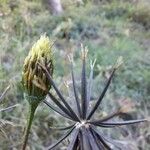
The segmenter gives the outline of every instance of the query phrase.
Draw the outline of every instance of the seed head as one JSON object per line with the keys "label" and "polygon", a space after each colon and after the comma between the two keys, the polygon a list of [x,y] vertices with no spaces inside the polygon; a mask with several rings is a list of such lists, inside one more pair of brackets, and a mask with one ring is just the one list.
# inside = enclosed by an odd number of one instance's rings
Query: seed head
{"label": "seed head", "polygon": [[[81,87],[81,91],[77,86],[74,74],[73,61],[73,57],[68,57],[71,63],[70,68],[71,66],[72,85],[70,88],[68,84],[66,84],[67,88],[68,89],[75,94],[73,99],[69,94],[70,101],[68,101],[68,97],[66,100],[65,98],[53,80],[44,66],[41,66],[46,74],[49,78],[48,78],[51,84],[57,95],[57,97],[51,92],[48,93],[48,95],[53,102],[58,106],[55,107],[49,102],[45,100],[44,103],[56,112],[66,118],[71,120],[73,123],[66,127],[61,127],[57,130],[67,130],[65,134],[55,143],[47,147],[46,150],[50,150],[55,149],[57,145],[70,136],[70,142],[67,148],[69,150],[77,150],[81,149],[86,150],[111,150],[113,145],[116,149],[122,149],[122,145],[118,141],[117,143],[112,139],[103,134],[101,131],[102,128],[111,128],[119,126],[128,125],[148,121],[147,119],[130,120],[124,121],[113,121],[113,119],[126,112],[129,110],[131,105],[127,102],[122,106],[118,109],[112,113],[108,114],[103,113],[103,116],[96,117],[94,114],[96,113],[99,107],[102,103],[102,101],[109,87],[117,69],[122,63],[122,57],[119,58],[117,62],[113,67],[110,75],[107,80],[104,88],[93,106],[89,108],[90,101],[92,98],[93,73],[95,61],[91,64],[90,78],[87,80],[86,74],[86,67],[87,49],[82,47],[82,60]],[[73,105],[69,102],[75,99]],[[58,128],[54,127],[55,131]],[[97,128],[101,128],[100,130]]]}
{"label": "seed head", "polygon": [[44,99],[44,98],[49,90],[51,86],[45,74],[42,70],[38,63],[42,64],[43,66],[47,68],[48,71],[52,76],[53,72],[53,59],[52,52],[51,47],[52,49],[52,43],[46,35],[42,35],[38,41],[34,44],[24,62],[22,77],[23,86],[25,90],[25,92],[28,98],[27,98],[31,103],[34,99],[35,100],[39,102]]}

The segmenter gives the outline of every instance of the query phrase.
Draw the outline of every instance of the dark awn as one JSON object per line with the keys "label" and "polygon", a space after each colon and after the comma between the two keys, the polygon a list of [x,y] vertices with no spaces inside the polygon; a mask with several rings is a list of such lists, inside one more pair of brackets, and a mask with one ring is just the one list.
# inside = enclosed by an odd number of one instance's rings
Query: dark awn
{"label": "dark awn", "polygon": [[67,130],[65,134],[55,143],[47,147],[46,149],[49,150],[53,149],[70,135],[70,142],[67,148],[67,150],[106,150],[104,149],[110,150],[112,149],[112,145],[118,149],[121,149],[121,146],[112,139],[109,138],[103,135],[97,128],[97,127],[106,128],[112,128],[118,126],[133,124],[142,122],[147,121],[146,119],[132,120],[128,121],[116,122],[112,122],[111,119],[121,114],[121,109],[119,109],[115,112],[107,116],[100,119],[94,120],[92,118],[100,104],[101,104],[102,100],[105,95],[113,77],[119,65],[118,64],[114,65],[114,66],[110,75],[102,92],[99,97],[94,106],[90,111],[89,106],[89,102],[91,97],[91,93],[93,77],[93,70],[94,64],[95,63],[91,64],[91,68],[89,80],[87,83],[86,78],[86,60],[87,50],[83,48],[82,53],[82,63],[81,84],[81,99],[79,99],[79,97],[75,80],[73,68],[73,62],[71,58],[71,70],[73,89],[75,100],[76,106],[76,110],[72,108],[64,97],[58,89],[47,69],[46,67],[39,63],[39,65],[43,70],[46,74],[50,83],[55,91],[59,99],[54,96],[51,92],[48,92],[48,95],[52,101],[56,104],[56,106],[52,105],[52,104],[45,100],[44,103],[52,109],[63,117],[69,119],[74,122],[74,123],[67,127],[58,128],[54,128],[54,129],[63,130]]}

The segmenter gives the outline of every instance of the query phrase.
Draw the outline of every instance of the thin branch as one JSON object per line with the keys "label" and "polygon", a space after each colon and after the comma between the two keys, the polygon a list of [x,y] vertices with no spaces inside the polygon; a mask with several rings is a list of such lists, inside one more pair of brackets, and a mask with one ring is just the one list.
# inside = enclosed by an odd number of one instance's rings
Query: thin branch
{"label": "thin branch", "polygon": [[98,138],[107,150],[113,150],[111,148],[105,141],[101,136],[102,135],[98,133],[100,132],[96,132],[98,131],[94,128],[92,128],[95,133],[96,134]]}
{"label": "thin branch", "polygon": [[132,120],[120,122],[103,122],[99,124],[103,125],[107,125],[110,126],[108,125],[113,126],[111,125],[118,126],[126,125],[133,124],[142,122],[149,121],[146,119],[140,119],[138,120]]}
{"label": "thin branch", "polygon": [[92,122],[90,123],[98,127],[107,128],[112,128],[117,126],[114,125],[105,125],[101,123],[96,123]]}
{"label": "thin branch", "polygon": [[114,68],[109,78],[103,91],[95,105],[91,111],[87,118],[89,120],[93,115],[97,109],[101,102],[106,93],[109,86],[113,77],[116,70],[116,68]]}
{"label": "thin branch", "polygon": [[82,118],[85,119],[86,118],[87,108],[87,88],[86,73],[86,53],[87,53],[85,49],[83,47],[82,50],[82,68],[81,83],[81,100],[82,114]]}
{"label": "thin branch", "polygon": [[0,103],[1,103],[4,97],[10,88],[10,84],[9,87],[8,85],[2,94],[1,93],[0,99]]}
{"label": "thin branch", "polygon": [[68,147],[67,150],[74,150],[75,145],[76,147],[76,142],[78,139],[79,128],[75,129],[72,133],[72,138]]}
{"label": "thin branch", "polygon": [[99,150],[99,147],[96,142],[96,139],[93,135],[89,129],[87,129],[87,131],[89,138],[89,142],[92,149],[93,150]]}
{"label": "thin branch", "polygon": [[69,110],[64,107],[50,92],[48,92],[48,94],[52,101],[65,113],[73,120],[76,121],[76,118],[71,114]]}
{"label": "thin branch", "polygon": [[17,107],[20,105],[18,104],[14,105],[13,105],[6,108],[0,109],[0,112],[5,111],[11,110],[12,108]]}
{"label": "thin branch", "polygon": [[119,126],[133,124],[142,122],[149,121],[146,119],[142,119],[140,120],[134,120],[119,122],[103,122],[99,123],[95,122],[91,122],[91,124],[95,125],[95,126],[107,128],[111,128]]}
{"label": "thin branch", "polygon": [[64,117],[68,119],[71,119],[72,121],[72,118],[62,111],[56,107],[50,104],[48,101],[44,100],[43,102],[49,107],[56,112]]}
{"label": "thin branch", "polygon": [[98,120],[88,121],[88,123],[100,123],[108,120],[113,118],[114,117],[118,116],[120,113],[120,111],[118,110],[113,113],[107,116],[102,118],[103,119]]}
{"label": "thin branch", "polygon": [[80,128],[78,137],[80,142],[79,143],[79,150],[84,150],[83,147],[84,149],[83,145],[83,141],[81,129]]}
{"label": "thin branch", "polygon": [[71,66],[71,71],[73,86],[74,94],[76,102],[78,112],[79,116],[80,118],[81,116],[81,110],[80,106],[79,99],[76,88],[76,84],[74,76],[73,65],[73,58],[70,58]]}
{"label": "thin branch", "polygon": [[105,134],[105,137],[101,132],[96,129],[94,129],[98,132],[96,133],[99,133],[104,140],[108,142],[106,143],[109,143],[114,146],[120,150],[121,150],[120,146],[121,148],[121,145],[119,146],[120,143],[116,142],[112,139],[111,140],[108,136],[107,138]]}
{"label": "thin branch", "polygon": [[70,135],[75,128],[75,125],[74,127],[70,129],[70,130],[66,132],[67,133],[63,135],[57,142],[46,148],[46,150],[50,150],[54,148],[64,140]]}
{"label": "thin branch", "polygon": [[50,129],[55,130],[67,130],[75,126],[75,124],[72,124],[72,125],[65,127],[49,127]]}
{"label": "thin branch", "polygon": [[78,117],[73,110],[66,101],[58,89],[53,80],[51,76],[46,67],[45,68],[42,64],[38,63],[39,65],[43,70],[45,72],[50,83],[52,85],[60,99],[61,99],[63,103],[70,112],[72,114],[76,120],[77,121],[79,121],[79,118]]}
{"label": "thin branch", "polygon": [[96,58],[92,64],[92,60],[90,66],[90,68],[91,68],[89,80],[87,88],[87,112],[88,110],[88,109],[91,97],[91,94],[93,82],[93,70],[96,60]]}
{"label": "thin branch", "polygon": [[89,138],[86,130],[85,127],[82,127],[81,131],[82,133],[82,137],[81,135],[83,142],[83,150],[91,150],[91,147],[89,142]]}
{"label": "thin branch", "polygon": [[90,131],[95,139],[96,142],[99,149],[99,150],[103,150],[104,148],[103,144],[102,144],[96,135],[97,134],[93,131],[94,130],[90,128]]}

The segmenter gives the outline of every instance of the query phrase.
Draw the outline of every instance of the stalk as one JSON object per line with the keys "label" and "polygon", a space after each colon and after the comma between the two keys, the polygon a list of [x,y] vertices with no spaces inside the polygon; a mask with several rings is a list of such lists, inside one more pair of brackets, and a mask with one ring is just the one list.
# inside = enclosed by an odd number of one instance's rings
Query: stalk
{"label": "stalk", "polygon": [[28,120],[27,125],[27,127],[25,133],[23,144],[22,149],[23,150],[27,149],[26,148],[27,143],[30,131],[34,116],[35,112],[36,109],[38,105],[32,105],[31,103],[30,107]]}

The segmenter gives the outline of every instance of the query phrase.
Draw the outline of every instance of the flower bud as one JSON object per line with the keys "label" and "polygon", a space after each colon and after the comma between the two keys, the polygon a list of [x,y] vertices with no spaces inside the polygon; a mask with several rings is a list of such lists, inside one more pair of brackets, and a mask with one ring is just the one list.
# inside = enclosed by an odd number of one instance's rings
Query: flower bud
{"label": "flower bud", "polygon": [[39,102],[44,99],[47,94],[47,90],[48,92],[51,86],[45,74],[42,69],[38,64],[39,63],[46,67],[51,76],[52,76],[53,72],[53,59],[52,52],[51,47],[52,49],[52,44],[47,36],[44,35],[40,37],[40,38],[33,46],[30,51],[24,62],[22,77],[23,87],[24,87],[27,98],[31,104],[32,100],[33,101]]}

